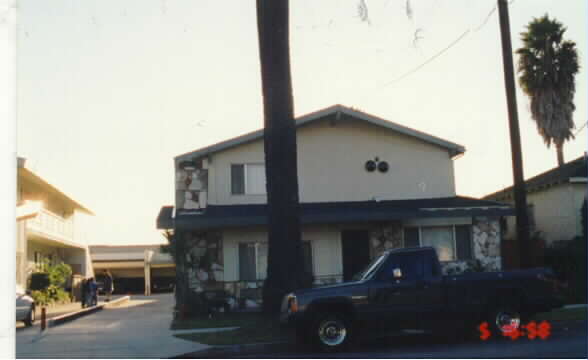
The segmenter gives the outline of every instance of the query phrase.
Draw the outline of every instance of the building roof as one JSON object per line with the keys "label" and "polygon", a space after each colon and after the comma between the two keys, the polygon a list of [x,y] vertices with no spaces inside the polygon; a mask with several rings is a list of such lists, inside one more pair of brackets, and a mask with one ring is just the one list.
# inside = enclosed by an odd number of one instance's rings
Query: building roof
{"label": "building roof", "polygon": [[75,208],[90,215],[95,215],[93,212],[71,197],[72,196],[67,195],[56,187],[52,185],[31,170],[26,167],[24,158],[18,158],[18,170],[17,168],[18,175],[35,183],[47,190],[47,191],[55,194],[69,203]]}
{"label": "building roof", "polygon": [[[346,202],[312,203],[300,203],[301,222],[305,224],[365,222],[370,221],[386,221],[415,218],[440,217],[489,216],[505,216],[514,214],[514,209],[509,205],[491,201],[455,196],[455,197],[401,200]],[[267,204],[251,204],[249,205],[209,205],[203,210],[188,210],[178,209],[172,218],[173,208],[169,206],[162,208],[157,219],[157,229],[198,230],[259,225],[267,225]]]}
{"label": "building roof", "polygon": [[[346,116],[354,119],[359,120],[419,139],[425,142],[445,148],[454,156],[464,153],[465,149],[463,146],[419,131],[360,111],[337,104],[327,108],[304,115],[295,119],[297,127],[328,117],[333,117],[336,119]],[[191,160],[208,155],[240,145],[252,142],[262,138],[264,133],[263,129],[243,135],[228,140],[175,157],[175,161]]]}
{"label": "building roof", "polygon": [[[525,181],[525,187],[527,193],[541,190],[558,184],[567,183],[576,178],[586,178],[588,174],[587,159],[584,155],[566,163],[560,167],[556,167],[533,177]],[[513,197],[513,186],[511,186],[483,197],[484,199],[495,200],[501,200]]]}

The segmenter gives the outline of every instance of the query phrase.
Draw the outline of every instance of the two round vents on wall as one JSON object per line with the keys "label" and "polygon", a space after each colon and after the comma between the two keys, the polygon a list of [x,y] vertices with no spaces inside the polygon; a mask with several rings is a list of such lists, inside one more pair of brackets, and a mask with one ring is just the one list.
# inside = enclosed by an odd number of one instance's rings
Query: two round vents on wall
{"label": "two round vents on wall", "polygon": [[374,160],[370,160],[366,161],[365,166],[365,168],[367,172],[373,172],[377,169],[378,171],[382,173],[386,173],[389,169],[389,164],[385,161],[380,161],[378,157],[377,156]]}

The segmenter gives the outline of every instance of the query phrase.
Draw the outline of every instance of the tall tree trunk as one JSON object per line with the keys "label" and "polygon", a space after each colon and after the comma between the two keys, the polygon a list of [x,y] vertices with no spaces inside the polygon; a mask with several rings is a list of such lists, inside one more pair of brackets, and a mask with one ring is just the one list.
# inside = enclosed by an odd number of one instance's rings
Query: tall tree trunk
{"label": "tall tree trunk", "polygon": [[279,313],[282,297],[287,293],[304,285],[297,173],[297,152],[290,67],[289,40],[288,0],[257,0],[257,13],[264,113],[264,146],[265,154],[268,221],[268,255],[267,276],[263,290],[263,306],[266,313]]}
{"label": "tall tree trunk", "polygon": [[557,155],[558,167],[560,167],[565,164],[564,160],[563,147],[563,141],[561,144],[557,144],[556,142],[556,149]]}

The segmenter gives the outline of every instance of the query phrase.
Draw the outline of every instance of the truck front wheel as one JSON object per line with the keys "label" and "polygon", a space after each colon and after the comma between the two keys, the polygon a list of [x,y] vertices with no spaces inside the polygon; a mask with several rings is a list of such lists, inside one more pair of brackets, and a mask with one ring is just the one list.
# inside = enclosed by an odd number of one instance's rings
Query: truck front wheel
{"label": "truck front wheel", "polygon": [[317,316],[311,327],[313,341],[322,351],[337,351],[345,348],[350,344],[352,335],[352,324],[350,320],[342,314],[336,313],[328,313],[326,314]]}

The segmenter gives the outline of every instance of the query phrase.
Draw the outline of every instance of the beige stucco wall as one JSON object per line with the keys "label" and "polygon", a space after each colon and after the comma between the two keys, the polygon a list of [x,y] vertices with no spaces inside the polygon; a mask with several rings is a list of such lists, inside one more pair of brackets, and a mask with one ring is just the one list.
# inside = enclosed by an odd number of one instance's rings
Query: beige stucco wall
{"label": "beige stucco wall", "polygon": [[[333,226],[321,226],[303,227],[302,240],[311,242],[313,270],[314,275],[318,277],[325,276],[342,275],[342,264],[340,230]],[[267,232],[263,229],[257,228],[255,229],[244,229],[226,230],[222,232],[223,243],[224,279],[216,279],[227,281],[239,281],[239,243],[250,242],[267,243]]]}
{"label": "beige stucco wall", "polygon": [[[455,196],[455,187],[453,162],[447,150],[404,135],[359,121],[342,121],[333,126],[328,120],[322,120],[298,129],[298,164],[300,195],[301,202],[365,201],[377,197],[381,199],[405,199]],[[240,163],[264,163],[263,141],[259,140],[252,143],[246,144],[214,154],[209,165],[208,203],[217,205],[266,203],[266,195],[230,195],[230,165]],[[390,170],[383,174],[377,171],[369,173],[364,169],[365,162],[376,157],[389,163]]]}
{"label": "beige stucco wall", "polygon": [[[541,232],[543,238],[548,244],[554,241],[569,240],[577,236],[581,235],[582,230],[581,225],[581,210],[582,204],[586,195],[586,183],[566,183],[557,185],[535,192],[527,194],[527,204],[534,204],[534,212],[535,216],[536,230]],[[505,238],[512,239],[516,237],[516,222],[515,217],[508,217],[508,230]]]}

